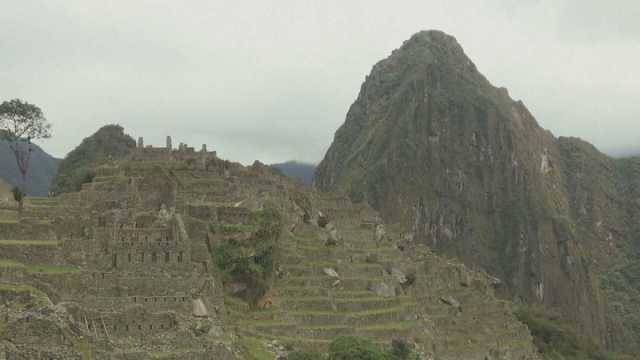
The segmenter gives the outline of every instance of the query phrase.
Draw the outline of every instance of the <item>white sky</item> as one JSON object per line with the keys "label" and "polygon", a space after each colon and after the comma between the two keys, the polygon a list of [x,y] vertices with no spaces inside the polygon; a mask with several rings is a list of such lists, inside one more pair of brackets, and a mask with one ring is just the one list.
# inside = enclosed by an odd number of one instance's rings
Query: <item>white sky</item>
{"label": "white sky", "polygon": [[292,159],[317,162],[321,159],[371,67],[420,29],[439,29],[454,35],[478,67],[494,85],[507,87],[514,98],[523,100],[541,124],[558,135],[575,135],[592,142],[605,151],[614,154],[640,148],[640,1],[550,0],[483,0],[359,1],[339,0],[219,1],[191,0],[179,1],[93,0],[0,0],[0,101],[18,97],[40,106],[54,126],[55,137],[42,143],[45,150],[61,157],[107,122],[121,124],[133,137],[144,136],[147,144],[163,145],[165,136],[173,134],[174,144],[185,142],[197,147],[205,143],[225,158],[246,163],[257,159],[268,163]]}

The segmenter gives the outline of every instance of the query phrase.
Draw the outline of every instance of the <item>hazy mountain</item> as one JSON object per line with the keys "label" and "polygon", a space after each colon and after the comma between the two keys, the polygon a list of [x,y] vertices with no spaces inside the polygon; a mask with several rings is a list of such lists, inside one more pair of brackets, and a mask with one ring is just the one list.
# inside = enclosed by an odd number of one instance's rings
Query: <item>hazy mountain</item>
{"label": "hazy mountain", "polygon": [[312,164],[295,161],[289,161],[282,163],[272,164],[271,166],[279,170],[286,175],[290,177],[299,179],[308,184],[312,184],[313,176],[315,171],[316,165]]}
{"label": "hazy mountain", "polygon": [[485,269],[505,283],[504,295],[516,300],[560,309],[569,322],[576,322],[581,331],[603,346],[632,352],[640,350],[640,304],[636,300],[640,291],[640,226],[640,158],[613,160],[585,142],[575,138],[557,138],[541,127],[522,102],[513,100],[506,89],[494,87],[478,70],[453,37],[438,31],[425,31],[414,35],[388,57],[375,65],[360,90],[323,161],[319,164],[314,182],[322,190],[345,190],[355,201],[366,201],[380,211],[387,221],[400,224],[419,241],[440,253],[458,257],[470,266]]}
{"label": "hazy mountain", "polygon": [[[60,160],[48,154],[38,146],[34,144],[30,162],[27,180],[27,191],[28,195],[44,196],[48,194],[49,187],[57,171],[58,164]],[[16,161],[7,141],[0,139],[0,177],[13,185],[17,185],[21,183],[21,176],[17,166]]]}

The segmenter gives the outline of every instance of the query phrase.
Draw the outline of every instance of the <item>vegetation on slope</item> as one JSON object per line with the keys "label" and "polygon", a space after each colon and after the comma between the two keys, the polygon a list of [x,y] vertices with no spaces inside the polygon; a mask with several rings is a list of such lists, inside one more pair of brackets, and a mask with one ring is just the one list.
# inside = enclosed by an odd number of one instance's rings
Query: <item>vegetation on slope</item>
{"label": "vegetation on slope", "polygon": [[[457,257],[467,264],[482,268],[504,282],[500,292],[510,298],[519,298],[530,303],[556,303],[565,317],[579,323],[578,332],[589,337],[601,347],[636,353],[640,344],[637,294],[640,287],[633,278],[640,268],[640,257],[629,251],[629,243],[640,243],[638,235],[628,234],[640,214],[640,182],[640,172],[618,164],[591,145],[577,139],[557,138],[540,127],[522,102],[511,99],[506,90],[493,87],[477,70],[454,38],[437,32],[424,32],[415,35],[386,59],[376,64],[362,86],[324,159],[318,166],[314,183],[321,190],[338,190],[350,195],[353,201],[365,201],[380,212],[385,221],[404,225],[421,242],[431,247],[439,254]],[[611,316],[619,312],[620,325],[611,330]],[[597,282],[603,275],[607,278],[604,284]]]}
{"label": "vegetation on slope", "polygon": [[81,144],[68,154],[62,161],[59,166],[58,173],[51,186],[51,190],[57,193],[79,191],[83,183],[91,181],[95,175],[92,170],[92,167],[110,158],[119,158],[129,153],[136,145],[134,139],[128,135],[124,133],[124,129],[118,125],[106,125],[89,137],[84,139]]}
{"label": "vegetation on slope", "polygon": [[626,359],[623,355],[615,355],[602,352],[596,344],[592,340],[578,332],[576,327],[572,325],[560,316],[555,314],[548,309],[531,306],[523,306],[516,313],[517,318],[528,326],[534,338],[534,342],[543,359],[554,360],[603,360]]}
{"label": "vegetation on slope", "polygon": [[401,340],[393,340],[389,349],[385,349],[365,338],[350,336],[342,336],[334,339],[330,344],[328,354],[323,354],[313,351],[295,351],[287,355],[287,360],[320,360],[324,359],[331,360],[409,360],[418,359],[417,355],[405,341]]}
{"label": "vegetation on slope", "polygon": [[265,210],[253,212],[248,225],[218,225],[210,227],[212,232],[230,236],[235,232],[251,231],[251,234],[248,239],[241,239],[231,236],[224,240],[213,249],[213,254],[216,264],[223,274],[226,283],[235,282],[246,285],[246,289],[239,294],[243,299],[253,305],[268,291],[275,269],[275,259],[276,243],[281,235],[282,227],[282,218],[280,213],[272,207],[266,207]]}

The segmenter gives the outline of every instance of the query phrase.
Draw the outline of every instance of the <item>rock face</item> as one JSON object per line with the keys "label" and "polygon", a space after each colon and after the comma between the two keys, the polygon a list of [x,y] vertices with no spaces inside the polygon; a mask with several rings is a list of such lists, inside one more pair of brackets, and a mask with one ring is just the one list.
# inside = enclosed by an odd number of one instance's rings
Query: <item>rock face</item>
{"label": "rock face", "polygon": [[[583,332],[602,344],[616,347],[618,334],[628,334],[624,325],[618,326],[605,295],[612,292],[599,279],[613,271],[612,264],[622,256],[620,249],[630,246],[629,223],[638,218],[638,199],[638,183],[626,174],[638,171],[638,161],[614,161],[580,140],[555,137],[540,126],[522,102],[511,99],[506,89],[494,87],[477,69],[454,38],[439,31],[425,31],[414,35],[388,57],[375,65],[367,77],[324,159],[317,168],[314,184],[321,190],[343,190],[354,200],[367,202],[379,211],[387,222],[402,224],[418,240],[440,253],[457,256],[469,265],[483,268],[503,282],[506,296],[562,309],[569,318],[578,322]],[[634,341],[627,344],[638,345],[638,337],[635,333]]]}

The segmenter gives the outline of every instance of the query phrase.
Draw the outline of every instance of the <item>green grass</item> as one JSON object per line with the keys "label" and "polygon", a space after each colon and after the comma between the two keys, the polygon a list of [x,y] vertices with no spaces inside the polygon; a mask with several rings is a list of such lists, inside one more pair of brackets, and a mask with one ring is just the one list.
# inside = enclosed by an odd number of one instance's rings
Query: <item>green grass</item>
{"label": "green grass", "polygon": [[592,340],[580,334],[574,326],[549,310],[538,307],[521,307],[516,313],[517,319],[526,324],[531,332],[536,346],[543,359],[554,360],[614,360],[612,356],[603,352]]}
{"label": "green grass", "polygon": [[38,302],[42,304],[47,302],[47,296],[41,291],[29,285],[16,283],[0,283],[0,291],[5,291],[22,292],[26,291],[30,292],[32,296],[38,300]]}
{"label": "green grass", "polygon": [[54,265],[46,264],[26,265],[16,261],[8,259],[0,259],[0,268],[21,268],[25,269],[28,273],[37,274],[62,274],[75,273],[80,271],[80,269],[75,267]]}
{"label": "green grass", "polygon": [[373,330],[371,331],[380,330],[407,330],[413,328],[417,326],[418,322],[414,320],[398,322],[393,322],[381,324],[371,325],[360,327],[355,328],[361,330]]}
{"label": "green grass", "polygon": [[274,354],[271,352],[269,352],[263,342],[257,339],[246,337],[241,336],[239,339],[239,344],[243,347],[246,352],[247,360],[271,360],[274,358]]}
{"label": "green grass", "polygon": [[23,268],[24,266],[25,265],[21,263],[13,260],[7,259],[0,259],[0,268],[19,268],[17,267]]}
{"label": "green grass", "polygon": [[25,291],[34,291],[39,292],[38,290],[30,286],[25,284],[5,283],[0,283],[0,290],[7,291],[14,291],[18,292]]}
{"label": "green grass", "polygon": [[382,309],[368,310],[358,311],[338,312],[332,311],[310,310],[296,310],[288,311],[288,314],[295,315],[335,315],[342,314],[346,317],[357,317],[369,315],[374,315],[390,313],[406,310],[409,305],[401,305],[399,306],[389,307]]}
{"label": "green grass", "polygon": [[50,240],[0,240],[0,246],[56,246],[60,243],[58,241]]}
{"label": "green grass", "polygon": [[27,273],[48,274],[63,274],[76,273],[80,271],[80,269],[73,267],[66,266],[46,265],[31,265],[27,267]]}
{"label": "green grass", "polygon": [[[242,332],[247,333],[251,335],[251,339],[259,338],[260,339],[277,340],[282,343],[300,343],[322,345],[327,345],[331,342],[329,340],[308,338],[298,337],[291,337],[279,335],[273,335],[258,331],[243,329]],[[274,358],[271,356],[270,360]],[[244,336],[248,339],[249,337]]]}

